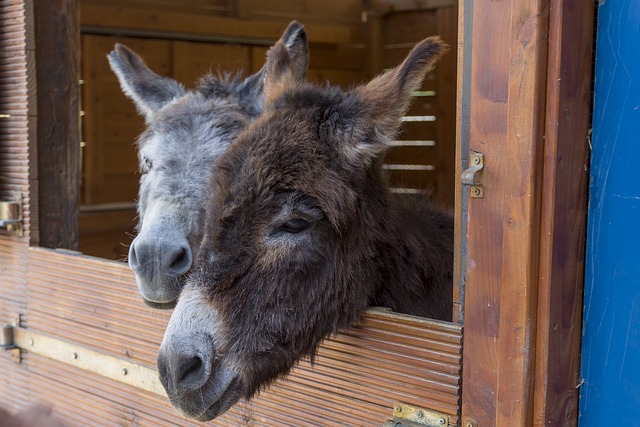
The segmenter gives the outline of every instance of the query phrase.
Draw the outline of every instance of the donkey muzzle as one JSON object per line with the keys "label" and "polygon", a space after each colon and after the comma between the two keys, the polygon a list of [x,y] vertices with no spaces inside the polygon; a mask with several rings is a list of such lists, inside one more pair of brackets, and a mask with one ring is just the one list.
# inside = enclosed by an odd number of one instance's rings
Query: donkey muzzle
{"label": "donkey muzzle", "polygon": [[216,356],[212,344],[211,337],[203,333],[196,333],[177,337],[164,341],[160,349],[157,361],[159,376],[171,403],[184,416],[204,421],[210,420],[226,412],[241,397],[238,385],[238,374],[225,366]]}
{"label": "donkey muzzle", "polygon": [[140,292],[146,304],[154,308],[173,308],[181,288],[181,277],[188,272],[192,264],[192,252],[188,241],[185,237],[164,238],[152,236],[146,237],[139,235],[132,243],[129,250],[128,262],[131,269],[136,274],[136,281]]}

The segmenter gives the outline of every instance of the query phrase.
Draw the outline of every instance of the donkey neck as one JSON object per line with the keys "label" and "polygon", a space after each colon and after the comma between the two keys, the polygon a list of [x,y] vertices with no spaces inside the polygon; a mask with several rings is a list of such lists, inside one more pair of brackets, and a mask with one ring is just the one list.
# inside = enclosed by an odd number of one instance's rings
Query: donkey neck
{"label": "donkey neck", "polygon": [[374,257],[371,263],[377,267],[375,292],[370,304],[384,306],[398,312],[445,320],[451,319],[453,258],[453,219],[450,214],[426,201],[417,199],[402,201],[392,195],[386,212],[387,218],[383,221],[385,232],[379,234],[374,242]]}

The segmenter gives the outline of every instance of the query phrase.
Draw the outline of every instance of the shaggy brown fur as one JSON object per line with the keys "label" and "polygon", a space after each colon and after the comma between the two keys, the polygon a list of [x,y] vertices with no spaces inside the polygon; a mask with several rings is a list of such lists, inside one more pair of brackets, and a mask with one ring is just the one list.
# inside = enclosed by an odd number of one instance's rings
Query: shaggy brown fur
{"label": "shaggy brown fur", "polygon": [[[450,320],[452,306],[453,220],[450,214],[422,199],[403,205],[391,194],[380,165],[384,151],[396,132],[410,101],[410,93],[419,87],[424,76],[446,47],[436,36],[419,43],[399,67],[349,92],[297,82],[289,52],[277,45],[269,51],[266,68],[264,114],[248,127],[219,159],[211,193],[215,195],[209,207],[196,271],[185,287],[165,337],[159,360],[160,375],[173,403],[187,415],[205,419],[216,416],[241,396],[249,398],[261,387],[288,371],[302,356],[313,355],[322,339],[353,324],[369,305],[382,305],[403,313]],[[197,355],[201,358],[208,345],[214,348],[205,356],[216,360],[204,383],[198,371],[210,361],[187,362],[179,358],[191,336],[199,337]],[[225,390],[216,407],[201,408],[209,389]],[[185,377],[203,387],[185,392],[180,389]],[[204,321],[202,310],[211,311]],[[183,365],[199,369],[178,369]]]}

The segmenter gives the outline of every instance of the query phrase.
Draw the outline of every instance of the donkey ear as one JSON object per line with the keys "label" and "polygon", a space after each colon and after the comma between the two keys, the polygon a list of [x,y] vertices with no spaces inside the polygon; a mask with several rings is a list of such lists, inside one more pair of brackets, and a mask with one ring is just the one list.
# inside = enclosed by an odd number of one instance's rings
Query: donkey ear
{"label": "donkey ear", "polygon": [[113,51],[108,54],[108,58],[111,68],[118,78],[123,92],[133,101],[141,115],[145,116],[147,123],[151,120],[154,114],[170,101],[185,94],[185,89],[181,84],[170,78],[160,76],[151,70],[144,62],[140,56],[124,45],[116,44]]}
{"label": "donkey ear", "polygon": [[[423,40],[414,47],[402,63],[394,69],[376,77],[367,84],[357,88],[343,101],[342,110],[354,111],[353,105],[357,105],[353,126],[355,131],[354,135],[362,135],[356,144],[346,144],[345,149],[349,158],[353,161],[358,160],[353,156],[365,155],[369,157],[381,154],[386,148],[389,141],[393,138],[399,127],[401,117],[406,113],[411,101],[411,93],[419,89],[426,74],[448,47],[439,37],[435,36]],[[364,160],[368,163],[369,159],[359,159],[358,162]]]}
{"label": "donkey ear", "polygon": [[265,99],[265,107],[269,106],[286,88],[294,85],[302,81],[307,70],[308,66],[308,42],[306,32],[301,24],[296,21],[292,21],[287,28],[280,39],[271,47],[267,53],[267,60],[264,67],[265,73],[264,85]]}
{"label": "donkey ear", "polygon": [[[297,68],[294,70],[295,78],[299,80],[303,79],[308,67],[308,56],[307,35],[302,25],[296,21],[292,21],[288,26],[277,43],[283,43],[293,62]],[[240,103],[246,111],[256,115],[263,111],[264,103],[264,91],[265,79],[267,72],[267,65],[265,64],[259,71],[245,79],[238,87],[237,92]]]}
{"label": "donkey ear", "polygon": [[265,67],[263,66],[259,71],[249,76],[239,84],[236,91],[239,103],[243,110],[253,116],[257,116],[263,111],[264,103],[264,85]]}
{"label": "donkey ear", "polygon": [[294,76],[298,81],[302,81],[307,71],[309,59],[308,42],[307,34],[302,24],[294,20],[288,26],[280,39],[284,44],[292,59],[294,70]]}

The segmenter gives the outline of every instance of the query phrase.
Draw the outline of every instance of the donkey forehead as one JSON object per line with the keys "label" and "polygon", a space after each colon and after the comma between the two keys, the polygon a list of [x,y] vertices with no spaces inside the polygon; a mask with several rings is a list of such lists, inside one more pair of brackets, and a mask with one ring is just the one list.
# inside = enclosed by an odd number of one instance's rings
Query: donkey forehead
{"label": "donkey forehead", "polygon": [[147,152],[157,157],[172,157],[191,154],[195,151],[199,156],[218,155],[223,148],[235,139],[236,134],[246,125],[247,118],[236,106],[222,100],[204,100],[197,97],[186,97],[164,108],[141,136],[139,142],[141,154]]}
{"label": "donkey forehead", "polygon": [[332,151],[317,135],[317,121],[312,120],[299,120],[274,125],[267,120],[260,120],[252,127],[253,131],[242,135],[232,146],[218,165],[220,173],[217,177],[219,196],[216,203],[219,209],[233,215],[232,211],[251,212],[255,215],[259,215],[279,212],[304,200],[307,205],[310,197],[323,210],[330,221],[337,225],[343,222],[343,217],[352,211],[355,200],[354,191],[349,188]]}

